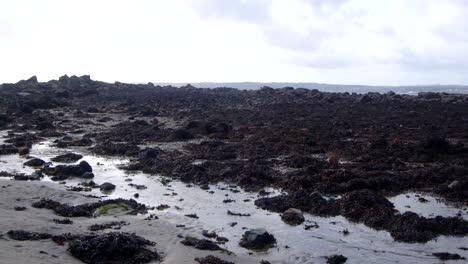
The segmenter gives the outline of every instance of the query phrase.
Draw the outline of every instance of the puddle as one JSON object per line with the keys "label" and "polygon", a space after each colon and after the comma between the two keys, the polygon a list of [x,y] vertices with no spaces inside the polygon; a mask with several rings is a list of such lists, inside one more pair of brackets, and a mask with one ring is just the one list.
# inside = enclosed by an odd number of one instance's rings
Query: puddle
{"label": "puddle", "polygon": [[[257,209],[254,204],[257,194],[243,191],[224,184],[210,185],[210,190],[203,190],[195,186],[189,188],[187,184],[177,181],[172,181],[164,185],[162,176],[139,173],[128,173],[117,168],[129,161],[127,159],[103,157],[90,154],[85,148],[59,149],[50,146],[51,140],[34,145],[30,155],[49,161],[53,157],[71,151],[83,155],[93,168],[96,183],[110,182],[116,185],[116,189],[107,198],[134,198],[135,193],[139,194],[138,202],[151,206],[170,205],[168,209],[150,211],[161,219],[180,225],[185,225],[187,229],[201,234],[201,230],[215,231],[221,236],[226,237],[230,240],[223,246],[237,255],[247,255],[251,252],[237,245],[246,228],[265,228],[277,238],[277,247],[265,253],[254,253],[258,260],[264,259],[276,263],[325,263],[324,255],[341,254],[349,258],[347,263],[419,263],[438,262],[431,253],[446,251],[468,257],[467,252],[457,249],[468,244],[468,237],[442,237],[424,244],[411,244],[394,242],[388,232],[373,230],[361,224],[351,223],[341,216],[328,218],[305,215],[307,225],[317,224],[319,228],[304,229],[304,224],[299,226],[290,226],[281,221],[279,214]],[[429,203],[419,203],[415,194],[401,194],[390,199],[400,211],[406,211],[410,209],[425,216],[439,215],[450,216],[455,215],[461,210],[439,203],[431,196],[423,196]],[[34,169],[22,166],[26,160],[16,155],[0,156],[1,170],[29,173]],[[67,181],[66,186],[58,185],[62,188],[78,185],[82,180],[74,179]],[[251,214],[249,217],[232,216],[227,214],[228,210],[236,213]],[[128,185],[130,184],[143,185],[148,188],[139,190]],[[183,215],[196,213],[200,219],[192,219]],[[99,190],[94,189],[86,194],[103,195]],[[226,199],[234,200],[234,202],[224,203]],[[344,235],[343,230],[349,231],[349,235]],[[462,214],[466,218],[466,207]],[[238,222],[234,227],[230,224],[234,222]],[[50,181],[47,176],[44,181]],[[412,208],[405,208],[406,204]]]}
{"label": "puddle", "polygon": [[432,218],[438,216],[451,217],[460,216],[466,220],[468,220],[468,210],[466,207],[462,208],[458,208],[445,203],[443,199],[427,194],[423,193],[407,192],[399,195],[386,198],[393,203],[395,207],[399,212],[403,213],[407,211],[411,211],[420,215],[421,216]]}

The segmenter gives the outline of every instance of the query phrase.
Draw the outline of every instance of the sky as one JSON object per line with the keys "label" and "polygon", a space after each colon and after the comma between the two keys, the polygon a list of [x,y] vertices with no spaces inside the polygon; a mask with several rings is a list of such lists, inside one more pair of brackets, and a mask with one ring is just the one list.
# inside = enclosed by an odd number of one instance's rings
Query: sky
{"label": "sky", "polygon": [[468,84],[468,1],[460,0],[164,0],[0,0],[0,83],[17,81],[35,75],[43,82],[65,75],[91,75],[92,79],[113,82],[240,82],[245,81],[268,82],[312,82],[342,84],[388,85],[451,84]]}

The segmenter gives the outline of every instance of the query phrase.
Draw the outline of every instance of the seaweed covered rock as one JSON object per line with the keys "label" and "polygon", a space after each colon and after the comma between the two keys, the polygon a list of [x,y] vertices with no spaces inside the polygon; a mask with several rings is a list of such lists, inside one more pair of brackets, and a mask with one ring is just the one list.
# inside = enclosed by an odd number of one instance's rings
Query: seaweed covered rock
{"label": "seaweed covered rock", "polygon": [[455,253],[441,252],[435,252],[437,253],[432,253],[432,255],[443,261],[452,260],[465,260],[465,258],[461,256],[460,255]]}
{"label": "seaweed covered rock", "polygon": [[308,193],[303,191],[299,191],[286,195],[281,195],[274,197],[261,198],[255,201],[255,204],[261,208],[275,212],[279,212],[293,206],[300,209],[315,215],[324,216],[330,216],[341,215],[352,221],[363,223],[367,226],[379,230],[387,230],[395,240],[409,243],[418,242],[426,242],[435,238],[441,235],[463,236],[468,234],[468,221],[457,217],[444,217],[438,216],[434,218],[426,218],[418,215],[412,212],[407,212],[400,214],[394,209],[394,205],[381,194],[374,191],[364,189],[345,193],[341,199],[332,199],[326,200],[317,193]]}
{"label": "seaweed covered rock", "polygon": [[14,240],[22,241],[37,240],[48,239],[52,237],[50,234],[33,232],[22,230],[11,230],[7,232],[8,237]]}
{"label": "seaweed covered rock", "polygon": [[272,235],[265,230],[266,229],[252,229],[245,232],[239,244],[242,248],[243,247],[250,249],[259,250],[264,250],[275,246],[276,240],[273,235]]}
{"label": "seaweed covered rock", "polygon": [[140,150],[140,149],[137,145],[133,144],[125,143],[114,143],[109,141],[105,141],[100,143],[99,143],[91,150],[95,153],[100,155],[121,156],[134,156],[138,154]]}
{"label": "seaweed covered rock", "polygon": [[210,240],[204,239],[200,239],[193,237],[187,236],[180,242],[184,245],[188,246],[193,247],[200,250],[211,250],[215,251],[216,250],[222,250],[222,248],[220,247],[214,242]]}
{"label": "seaweed covered rock", "polygon": [[327,261],[327,264],[342,264],[346,262],[347,260],[347,258],[345,256],[341,255],[333,255],[326,257]]}
{"label": "seaweed covered rock", "polygon": [[320,193],[316,192],[309,192],[301,190],[287,195],[281,195],[273,197],[267,197],[258,199],[255,201],[255,205],[263,209],[264,209],[280,213],[284,212],[290,208],[296,208],[300,210],[321,216],[335,216],[339,214],[339,207],[338,203],[333,200],[327,201]]}
{"label": "seaweed covered rock", "polygon": [[70,242],[68,249],[71,254],[72,255],[85,263],[102,264],[108,263],[119,264],[129,264],[148,263],[160,259],[159,254],[154,250],[147,247],[155,246],[155,243],[133,234],[112,232],[106,234],[83,237]]}
{"label": "seaweed covered rock", "polygon": [[39,201],[32,204],[33,208],[43,208],[53,210],[58,215],[65,217],[86,217],[107,215],[124,214],[131,214],[144,213],[147,209],[145,205],[137,203],[134,199],[127,200],[123,199],[113,199],[92,203],[83,204],[75,206],[72,206],[65,204],[52,200],[44,198]]}
{"label": "seaweed covered rock", "polygon": [[466,236],[468,233],[468,221],[458,217],[446,217],[438,216],[434,218],[425,218],[413,212],[406,212],[401,215],[397,215],[391,219],[391,222],[385,227],[390,233],[395,240],[405,242],[426,242],[435,238],[441,235],[452,236]]}
{"label": "seaweed covered rock", "polygon": [[209,256],[199,258],[195,258],[195,261],[201,264],[234,264],[234,262],[232,262],[226,261],[214,256],[210,255],[207,255]]}
{"label": "seaweed covered rock", "polygon": [[59,155],[51,159],[52,161],[56,162],[69,163],[73,163],[83,158],[83,156],[78,154],[72,153],[67,153],[65,154]]}
{"label": "seaweed covered rock", "polygon": [[132,208],[126,203],[111,203],[109,204],[105,204],[97,208],[96,209],[93,214],[95,215],[93,216],[111,216],[120,215],[128,213],[132,211]]}

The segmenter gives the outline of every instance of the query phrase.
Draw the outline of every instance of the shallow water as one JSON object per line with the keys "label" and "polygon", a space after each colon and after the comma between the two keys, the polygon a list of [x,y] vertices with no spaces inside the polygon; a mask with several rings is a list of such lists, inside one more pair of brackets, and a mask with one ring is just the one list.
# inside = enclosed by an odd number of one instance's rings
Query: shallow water
{"label": "shallow water", "polygon": [[[117,168],[130,160],[92,155],[84,148],[58,149],[51,146],[51,140],[33,145],[30,155],[48,161],[57,155],[72,151],[83,155],[93,168],[96,183],[110,182],[116,185],[116,190],[106,197],[111,198],[133,198],[134,193],[139,193],[138,202],[151,206],[166,204],[171,208],[162,211],[156,210],[150,212],[167,221],[182,225],[181,234],[185,229],[201,234],[202,230],[214,231],[230,240],[223,246],[237,255],[247,255],[251,252],[237,245],[245,229],[263,227],[275,236],[278,242],[277,247],[266,252],[256,254],[259,260],[263,259],[278,263],[325,263],[324,255],[341,254],[349,258],[347,263],[431,263],[439,261],[430,254],[446,251],[468,257],[468,253],[457,248],[468,245],[468,237],[442,237],[424,244],[413,244],[394,242],[388,232],[373,230],[361,224],[351,223],[341,216],[326,218],[306,214],[306,224],[317,223],[319,228],[304,229],[304,224],[299,226],[290,226],[281,221],[280,215],[256,208],[254,204],[257,194],[243,191],[236,187],[232,188],[224,184],[211,185],[208,191],[177,181],[172,181],[165,186],[161,181],[164,176],[139,173],[128,173]],[[430,218],[435,215],[454,216],[461,212],[465,220],[467,216],[466,208],[454,208],[429,195],[424,195],[429,203],[420,203],[414,193],[408,193],[389,198],[401,212],[410,210]],[[0,170],[29,173],[35,170],[22,165],[26,160],[18,155],[0,156]],[[62,188],[79,185],[80,179],[67,180],[66,186],[58,184]],[[233,216],[226,214],[228,210],[237,213],[252,214],[248,217]],[[139,190],[127,184],[145,185],[147,189]],[[104,195],[96,188],[85,194]],[[192,219],[183,215],[196,213],[200,219]],[[224,199],[232,199],[236,202],[222,203]],[[343,230],[349,230],[348,236],[343,234]],[[234,227],[229,226],[234,222],[238,222]],[[270,190],[277,194],[279,190]],[[47,176],[44,181],[50,181]]]}
{"label": "shallow water", "polygon": [[[394,204],[396,209],[402,213],[406,211],[411,211],[416,213],[422,216],[430,218],[438,216],[461,216],[463,219],[468,220],[468,208],[464,207],[458,207],[455,205],[448,205],[443,199],[429,194],[416,192],[406,192],[392,197],[388,197],[388,200]],[[419,201],[422,197],[423,201]]]}

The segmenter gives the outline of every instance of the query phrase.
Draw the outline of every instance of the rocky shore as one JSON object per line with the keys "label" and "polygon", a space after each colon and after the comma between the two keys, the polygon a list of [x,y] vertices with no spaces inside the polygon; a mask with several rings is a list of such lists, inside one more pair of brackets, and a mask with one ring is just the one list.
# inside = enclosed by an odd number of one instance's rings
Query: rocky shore
{"label": "rocky shore", "polygon": [[[391,93],[381,94],[327,93],[314,90],[287,87],[280,89],[263,88],[254,92],[227,88],[199,89],[189,85],[180,88],[139,84],[107,83],[91,80],[89,76],[64,76],[48,82],[38,82],[35,77],[13,84],[0,85],[0,128],[5,134],[0,143],[0,157],[21,156],[25,161],[21,165],[32,169],[31,174],[7,169],[8,163],[0,163],[1,193],[0,257],[10,263],[42,261],[49,263],[144,263],[152,262],[177,263],[214,263],[260,263],[261,257],[236,256],[223,247],[216,234],[203,239],[184,234],[178,237],[178,227],[167,222],[146,220],[155,208],[138,202],[139,193],[135,191],[133,199],[114,199],[86,196],[86,191],[99,190],[105,195],[113,192],[116,186],[113,182],[94,183],[96,165],[82,160],[84,154],[72,152],[78,150],[102,156],[116,157],[128,160],[121,169],[129,173],[142,172],[151,175],[161,175],[210,192],[210,184],[222,183],[259,194],[253,202],[261,209],[283,214],[283,221],[293,226],[312,226],[304,220],[303,213],[321,217],[343,217],[348,221],[376,230],[388,232],[393,240],[402,243],[426,243],[444,237],[467,238],[468,222],[461,215],[425,217],[411,211],[399,212],[387,197],[408,192],[421,192],[434,195],[466,211],[468,202],[468,95],[436,93],[421,93],[416,96]],[[264,234],[253,228],[239,235],[237,242],[250,248],[272,250],[279,241],[269,234],[267,225]],[[30,155],[32,147],[45,140],[50,140],[55,148],[68,151],[47,161],[44,157]],[[82,184],[69,191],[58,189],[55,184],[78,180]],[[347,257],[339,255],[322,258],[325,263],[345,263]],[[129,183],[129,189],[150,191],[145,185]],[[236,217],[250,217],[245,212],[227,211]],[[74,224],[59,224],[63,217],[71,220]],[[227,204],[237,202],[227,196],[222,202]],[[433,258],[453,255],[434,252]],[[270,188],[281,190],[280,194],[270,195]],[[122,255],[116,255],[117,248],[126,248]],[[196,211],[184,215],[197,219]],[[263,234],[272,242],[264,245]],[[118,241],[118,246],[110,245],[110,240]],[[86,228],[95,224],[95,232]],[[92,252],[88,248],[97,248],[98,252]]]}

